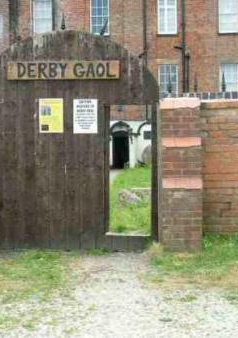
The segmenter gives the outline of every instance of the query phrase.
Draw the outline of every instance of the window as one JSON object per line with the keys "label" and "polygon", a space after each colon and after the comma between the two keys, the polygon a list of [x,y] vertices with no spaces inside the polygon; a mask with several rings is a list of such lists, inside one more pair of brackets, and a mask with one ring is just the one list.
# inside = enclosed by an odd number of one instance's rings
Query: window
{"label": "window", "polygon": [[238,64],[236,63],[232,63],[228,64],[222,64],[221,67],[220,82],[222,87],[222,76],[224,72],[225,81],[226,85],[226,91],[238,91]]}
{"label": "window", "polygon": [[176,34],[177,32],[177,0],[158,0],[158,33],[161,34]]}
{"label": "window", "polygon": [[104,35],[108,35],[109,33],[109,0],[91,0],[91,33],[96,34],[100,34],[100,32],[104,26],[105,25],[107,26],[106,27]]}
{"label": "window", "polygon": [[52,31],[53,27],[53,23],[52,12],[53,11],[52,4],[52,0],[34,0],[33,13],[33,17],[34,33],[42,33],[50,31]]}
{"label": "window", "polygon": [[237,0],[219,0],[219,32],[222,33],[229,33],[238,32],[238,5]]}
{"label": "window", "polygon": [[4,35],[4,19],[2,14],[0,14],[0,39],[3,39]]}
{"label": "window", "polygon": [[178,65],[172,64],[165,64],[159,66],[159,72],[158,76],[160,88],[160,96],[163,97],[169,92],[169,86],[171,83],[172,87],[172,94],[177,96],[178,94]]}

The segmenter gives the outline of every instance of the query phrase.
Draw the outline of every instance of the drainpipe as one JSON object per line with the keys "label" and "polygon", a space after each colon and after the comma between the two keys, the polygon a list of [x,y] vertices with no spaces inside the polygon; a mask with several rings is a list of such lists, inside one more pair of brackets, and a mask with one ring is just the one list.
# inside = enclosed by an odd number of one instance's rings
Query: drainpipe
{"label": "drainpipe", "polygon": [[[145,67],[149,66],[148,65],[148,52],[147,35],[147,0],[142,0],[143,12],[143,58]],[[149,111],[147,103],[145,107],[146,113],[146,121],[150,120],[149,119]]]}
{"label": "drainpipe", "polygon": [[11,35],[10,36],[10,44],[16,41],[17,37],[18,25],[18,1],[16,0],[10,0],[9,3],[9,24],[10,28],[9,30]]}
{"label": "drainpipe", "polygon": [[146,67],[148,64],[148,56],[147,39],[147,0],[143,0],[143,45],[144,61]]}
{"label": "drainpipe", "polygon": [[182,0],[182,4],[181,2],[182,8],[182,43],[181,47],[182,55],[182,81],[183,93],[185,93],[187,88],[186,83],[186,60],[185,56],[186,48],[186,11],[185,0]]}
{"label": "drainpipe", "polygon": [[185,1],[187,0],[181,0],[182,20],[182,41],[180,46],[176,46],[174,47],[180,50],[181,50],[182,56],[182,85],[183,93],[189,92],[189,82],[190,62],[190,53],[188,48],[186,44],[186,6]]}

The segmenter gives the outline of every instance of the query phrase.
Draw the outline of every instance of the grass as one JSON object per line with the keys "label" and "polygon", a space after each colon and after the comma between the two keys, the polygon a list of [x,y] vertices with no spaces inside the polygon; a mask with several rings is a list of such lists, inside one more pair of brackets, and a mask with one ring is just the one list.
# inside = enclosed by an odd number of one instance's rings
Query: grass
{"label": "grass", "polygon": [[110,231],[119,233],[144,234],[150,234],[150,227],[151,223],[150,219],[151,207],[151,203],[147,201],[143,201],[137,204],[130,204],[123,206],[118,203],[118,193],[120,189],[137,188],[147,188],[151,186],[151,166],[142,167],[127,169],[123,170],[115,179],[110,189]]}
{"label": "grass", "polygon": [[203,242],[203,251],[196,253],[186,253],[180,254],[165,252],[159,245],[153,245],[149,250],[152,262],[159,272],[156,281],[161,284],[169,281],[170,288],[173,283],[177,286],[191,283],[201,287],[217,287],[227,291],[227,297],[234,300],[238,300],[238,286],[237,282],[238,278],[238,234],[227,236],[221,235],[205,236]]}
{"label": "grass", "polygon": [[109,251],[107,249],[103,248],[101,249],[89,249],[87,252],[88,255],[93,256],[104,256],[109,254]]}
{"label": "grass", "polygon": [[0,261],[0,301],[6,303],[22,299],[31,298],[42,300],[49,298],[53,292],[63,286],[65,281],[65,270],[64,270],[62,254],[59,252],[52,252],[33,250],[15,253],[10,256],[1,258]]}

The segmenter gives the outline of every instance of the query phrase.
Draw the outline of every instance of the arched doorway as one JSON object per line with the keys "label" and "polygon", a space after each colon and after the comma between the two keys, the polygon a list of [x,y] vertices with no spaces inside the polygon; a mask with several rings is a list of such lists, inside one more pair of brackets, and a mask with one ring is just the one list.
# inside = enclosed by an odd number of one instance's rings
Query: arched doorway
{"label": "arched doorway", "polygon": [[116,123],[111,127],[111,142],[110,146],[111,148],[112,164],[112,168],[115,169],[122,169],[126,167],[130,167],[130,137],[131,129],[130,127],[127,123],[120,121]]}
{"label": "arched doorway", "polygon": [[118,131],[113,133],[112,137],[113,147],[113,168],[116,169],[122,169],[129,165],[129,136],[127,131],[121,130],[123,131]]}

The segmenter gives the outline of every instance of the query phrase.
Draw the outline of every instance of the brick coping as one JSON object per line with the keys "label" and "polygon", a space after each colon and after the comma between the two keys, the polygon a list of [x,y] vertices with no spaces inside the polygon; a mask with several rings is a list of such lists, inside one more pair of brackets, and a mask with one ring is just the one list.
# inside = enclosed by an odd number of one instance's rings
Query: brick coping
{"label": "brick coping", "polygon": [[222,99],[217,99],[215,100],[207,100],[201,101],[201,109],[217,109],[234,108],[238,108],[238,99],[228,99],[230,100]]}
{"label": "brick coping", "polygon": [[201,137],[163,137],[162,140],[162,145],[167,148],[175,148],[192,147],[201,146]]}
{"label": "brick coping", "polygon": [[203,182],[201,177],[177,177],[172,177],[168,178],[163,178],[162,183],[163,188],[168,189],[185,189],[198,190],[202,190],[203,186]]}
{"label": "brick coping", "polygon": [[160,108],[164,110],[167,109],[171,109],[190,108],[195,108],[200,106],[200,102],[199,98],[191,98],[182,97],[178,98],[166,98],[161,100],[160,103]]}

